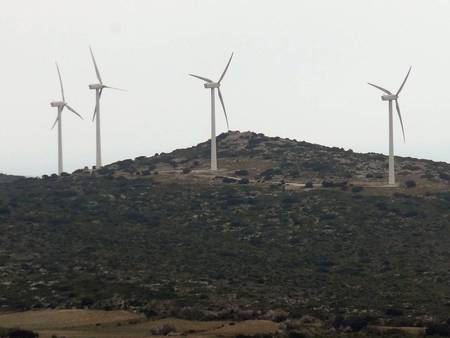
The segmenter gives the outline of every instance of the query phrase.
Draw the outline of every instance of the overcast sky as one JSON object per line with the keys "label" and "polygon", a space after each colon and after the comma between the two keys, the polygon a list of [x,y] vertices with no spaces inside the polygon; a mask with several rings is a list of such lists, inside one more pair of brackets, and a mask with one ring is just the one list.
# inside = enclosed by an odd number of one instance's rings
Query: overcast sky
{"label": "overcast sky", "polygon": [[[93,48],[104,82],[112,86],[126,88],[128,92],[105,91],[102,100],[103,159],[105,163],[191,146],[208,139],[210,134],[210,98],[201,81],[188,77],[190,72],[218,79],[231,52],[235,51],[235,57],[222,84],[231,130],[252,131],[364,152],[388,152],[388,104],[381,101],[381,92],[365,84],[370,81],[396,91],[411,64],[414,68],[400,99],[406,133],[406,144],[402,141],[400,125],[395,119],[395,154],[450,162],[450,0],[294,0],[290,1],[238,0],[161,0],[157,1],[81,0],[17,0],[3,2],[0,12],[0,66],[1,172],[34,176],[56,172],[57,160],[57,131],[50,128],[56,116],[56,109],[49,106],[50,101],[60,99],[55,60],[59,63],[65,87],[67,101],[86,118],[82,121],[66,110],[63,114],[64,170],[68,172],[95,164],[95,127],[91,120],[96,96],[87,87],[96,80],[88,46]],[[217,133],[226,132],[226,124],[221,110],[217,105]]]}

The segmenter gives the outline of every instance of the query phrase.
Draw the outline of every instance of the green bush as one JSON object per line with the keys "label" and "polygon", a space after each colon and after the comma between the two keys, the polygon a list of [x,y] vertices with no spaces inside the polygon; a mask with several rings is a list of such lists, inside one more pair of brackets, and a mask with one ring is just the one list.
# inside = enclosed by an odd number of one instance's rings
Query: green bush
{"label": "green bush", "polygon": [[407,180],[405,183],[405,187],[409,189],[409,188],[413,188],[416,187],[416,182],[413,180]]}

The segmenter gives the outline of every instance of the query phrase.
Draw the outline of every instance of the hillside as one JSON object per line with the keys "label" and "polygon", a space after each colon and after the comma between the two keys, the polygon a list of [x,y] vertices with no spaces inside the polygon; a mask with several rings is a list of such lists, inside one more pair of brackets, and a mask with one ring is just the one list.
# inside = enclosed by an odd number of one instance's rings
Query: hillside
{"label": "hillside", "polygon": [[10,183],[22,178],[23,178],[22,176],[8,175],[0,173],[0,184],[5,183]]}
{"label": "hillside", "polygon": [[450,164],[410,158],[397,158],[398,188],[385,188],[386,157],[379,154],[363,154],[291,140],[267,137],[262,134],[232,132],[219,136],[219,166],[225,168],[215,175],[208,172],[209,142],[164,154],[113,163],[94,174],[82,170],[60,177],[26,178],[2,185],[0,196],[0,309],[7,311],[35,308],[82,307],[101,309],[134,309],[150,315],[172,315],[186,319],[265,318],[270,310],[287,311],[292,318],[310,314],[326,319],[358,316],[377,323],[419,325],[427,321],[447,321],[450,300]]}
{"label": "hillside", "polygon": [[[230,132],[222,134],[218,137],[218,154],[220,171],[218,175],[234,175],[236,170],[242,169],[248,171],[248,178],[254,181],[262,182],[283,180],[288,183],[305,183],[309,181],[320,184],[324,180],[366,185],[383,185],[387,180],[387,157],[383,155],[374,153],[362,154],[336,147],[332,148],[304,142],[276,137],[270,137],[250,132]],[[119,174],[137,176],[145,176],[156,173],[169,175],[193,170],[192,174],[187,179],[197,178],[209,174],[203,170],[209,168],[210,145],[209,141],[190,148],[176,150],[168,154],[163,153],[150,157],[144,156],[114,163],[102,169],[98,175],[106,176]],[[423,188],[432,189],[447,189],[450,185],[450,164],[442,162],[401,157],[396,157],[396,166],[397,178],[401,184],[412,179]]]}

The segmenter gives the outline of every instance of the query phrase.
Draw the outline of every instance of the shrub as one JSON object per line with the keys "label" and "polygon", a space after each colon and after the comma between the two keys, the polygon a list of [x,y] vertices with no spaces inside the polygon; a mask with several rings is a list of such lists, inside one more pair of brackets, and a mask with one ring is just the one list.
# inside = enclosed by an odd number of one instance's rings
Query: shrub
{"label": "shrub", "polygon": [[309,181],[307,183],[306,181],[305,188],[313,188],[313,182]]}
{"label": "shrub", "polygon": [[259,176],[264,178],[266,180],[270,180],[276,175],[281,175],[282,173],[280,169],[278,168],[270,168],[260,173]]}
{"label": "shrub", "polygon": [[146,308],[143,310],[142,311],[147,319],[152,318],[150,317],[154,317],[158,315],[158,313],[152,309]]}
{"label": "shrub", "polygon": [[291,338],[304,338],[306,337],[305,334],[300,331],[296,330],[292,330],[290,331],[289,332],[288,337]]}
{"label": "shrub", "polygon": [[349,326],[352,330],[354,332],[358,332],[367,327],[368,323],[368,322],[367,318],[359,317],[354,317],[347,320],[348,327]]}
{"label": "shrub", "polygon": [[337,182],[324,180],[322,183],[322,186],[325,188],[329,188],[336,187],[345,188],[347,185],[347,181],[345,181]]}
{"label": "shrub", "polygon": [[6,206],[1,206],[0,204],[0,215],[4,215],[6,216],[10,214],[10,211],[8,207]]}
{"label": "shrub", "polygon": [[223,183],[236,183],[236,180],[232,178],[226,177],[225,176],[222,180]]}
{"label": "shrub", "polygon": [[39,334],[35,332],[29,330],[15,329],[11,329],[8,336],[10,338],[34,338],[39,337]]}
{"label": "shrub", "polygon": [[281,203],[284,204],[288,204],[288,205],[300,202],[300,200],[298,196],[293,194],[286,196],[282,199]]}
{"label": "shrub", "polygon": [[203,312],[196,308],[190,307],[184,307],[178,311],[176,315],[180,318],[182,319],[191,320],[202,320],[203,316]]}
{"label": "shrub", "polygon": [[446,324],[430,324],[426,329],[426,335],[429,336],[450,336],[450,325]]}
{"label": "shrub", "polygon": [[355,186],[353,187],[352,188],[352,192],[354,193],[358,193],[362,191],[363,191],[363,187],[359,186]]}
{"label": "shrub", "polygon": [[438,174],[440,175],[439,176],[441,179],[450,181],[450,175],[446,173],[442,172]]}
{"label": "shrub", "polygon": [[183,174],[187,174],[191,172],[191,169],[189,168],[184,168],[182,171]]}
{"label": "shrub", "polygon": [[87,307],[92,306],[95,302],[95,300],[91,298],[87,297],[84,297],[82,298],[80,303],[81,307]]}
{"label": "shrub", "polygon": [[172,325],[168,324],[163,324],[162,326],[152,329],[151,332],[154,335],[161,336],[165,336],[172,332],[176,332],[176,328]]}
{"label": "shrub", "polygon": [[416,187],[416,182],[413,180],[407,180],[405,183],[405,187],[409,189],[409,188],[413,188]]}
{"label": "shrub", "polygon": [[249,174],[248,170],[242,169],[241,170],[237,170],[235,171],[235,175],[240,176],[248,176]]}
{"label": "shrub", "polygon": [[248,178],[244,178],[240,180],[239,183],[240,184],[249,184],[249,179]]}
{"label": "shrub", "polygon": [[297,169],[295,169],[291,171],[290,170],[289,175],[292,176],[294,178],[298,178],[300,175],[300,171]]}
{"label": "shrub", "polygon": [[338,316],[334,321],[333,326],[336,328],[341,329],[350,328],[352,332],[358,332],[367,327],[368,323],[368,318],[364,317],[352,317],[347,319],[343,319],[345,318]]}
{"label": "shrub", "polygon": [[3,338],[8,337],[10,330],[6,328],[0,327],[0,337]]}
{"label": "shrub", "polygon": [[393,308],[390,308],[385,310],[385,315],[390,316],[402,316],[403,314],[403,312],[401,310]]}

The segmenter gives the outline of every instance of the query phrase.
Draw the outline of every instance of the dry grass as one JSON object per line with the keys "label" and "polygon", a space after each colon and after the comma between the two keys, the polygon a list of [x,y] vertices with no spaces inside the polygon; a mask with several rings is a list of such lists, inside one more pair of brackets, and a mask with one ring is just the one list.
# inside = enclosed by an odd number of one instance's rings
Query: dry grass
{"label": "dry grass", "polygon": [[407,335],[413,337],[420,336],[424,336],[425,334],[425,328],[419,327],[399,327],[377,326],[368,326],[368,331],[371,333],[379,334],[383,335],[384,334],[388,334]]}
{"label": "dry grass", "polygon": [[22,312],[0,315],[0,327],[17,327],[36,330],[45,329],[53,329],[77,327],[81,327],[89,325],[118,323],[132,321],[139,321],[145,318],[141,315],[135,314],[130,312],[122,311],[110,311],[84,310],[71,309],[67,310],[43,310]]}
{"label": "dry grass", "polygon": [[19,327],[37,331],[41,338],[51,338],[52,336],[74,338],[130,338],[153,337],[151,333],[152,329],[157,328],[165,324],[170,324],[176,328],[177,335],[192,337],[233,337],[239,334],[250,335],[273,333],[278,330],[278,324],[263,320],[254,320],[234,323],[229,321],[213,321],[205,322],[184,320],[172,318],[153,320],[147,320],[139,315],[124,311],[67,310],[42,310],[0,315],[0,327]]}
{"label": "dry grass", "polygon": [[268,334],[277,332],[279,325],[271,321],[265,320],[248,320],[250,321],[239,322],[234,325],[227,325],[212,331],[209,333],[219,336],[226,336],[231,337],[239,334],[251,336],[259,334]]}

